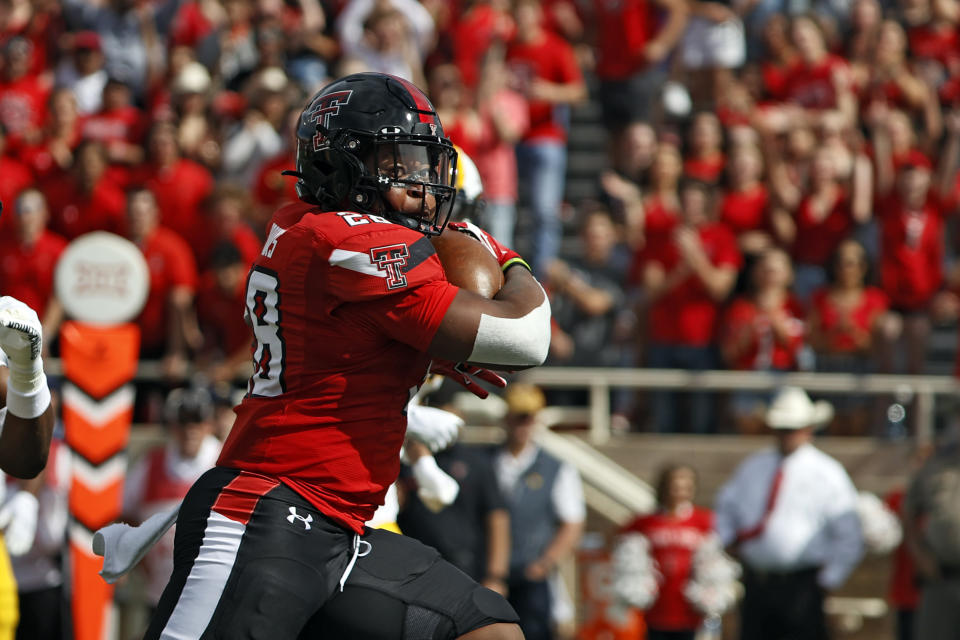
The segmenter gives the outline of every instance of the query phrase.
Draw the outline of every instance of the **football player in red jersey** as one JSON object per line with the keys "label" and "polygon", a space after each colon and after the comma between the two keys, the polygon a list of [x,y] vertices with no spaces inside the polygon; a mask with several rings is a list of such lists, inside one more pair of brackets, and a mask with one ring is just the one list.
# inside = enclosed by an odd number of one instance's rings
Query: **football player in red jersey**
{"label": "football player in red jersey", "polygon": [[[435,550],[402,536],[364,527],[397,475],[406,422],[404,409],[433,362],[473,387],[472,375],[489,376],[483,366],[518,369],[541,364],[549,345],[549,305],[542,289],[518,255],[475,227],[466,230],[488,242],[504,271],[505,284],[493,300],[450,285],[429,239],[444,229],[454,201],[456,155],[428,98],[411,83],[381,73],[349,75],[323,88],[304,109],[297,132],[296,186],[301,202],[282,207],[271,217],[263,250],[247,276],[246,315],[254,332],[254,372],[217,466],[195,483],[179,511],[173,572],[146,638],[243,638],[277,640],[301,638],[522,638],[514,611],[496,592],[482,588],[443,560]],[[455,369],[449,363],[471,363]]]}

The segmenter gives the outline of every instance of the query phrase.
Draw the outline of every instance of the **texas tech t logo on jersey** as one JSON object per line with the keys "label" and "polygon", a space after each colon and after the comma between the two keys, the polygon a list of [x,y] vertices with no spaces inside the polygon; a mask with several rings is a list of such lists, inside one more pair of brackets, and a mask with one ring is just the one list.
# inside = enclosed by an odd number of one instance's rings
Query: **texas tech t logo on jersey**
{"label": "texas tech t logo on jersey", "polygon": [[403,267],[407,265],[409,254],[407,244],[395,244],[387,246],[371,248],[369,252],[371,260],[378,269],[386,273],[387,289],[392,290],[407,286],[407,280],[403,272]]}
{"label": "texas tech t logo on jersey", "polygon": [[[314,104],[309,116],[309,122],[317,122],[327,129],[330,127],[330,117],[338,115],[341,107],[349,103],[353,90],[345,90],[332,93],[319,97]],[[324,134],[318,130],[313,139],[314,150],[318,150],[325,138]]]}

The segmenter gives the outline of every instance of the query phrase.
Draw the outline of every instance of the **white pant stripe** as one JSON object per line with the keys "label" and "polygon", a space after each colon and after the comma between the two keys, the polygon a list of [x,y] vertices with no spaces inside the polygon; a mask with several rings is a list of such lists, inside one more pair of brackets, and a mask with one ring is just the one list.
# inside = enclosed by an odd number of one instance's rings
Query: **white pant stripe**
{"label": "white pant stripe", "polygon": [[245,529],[245,524],[230,519],[212,510],[208,518],[201,547],[181,592],[177,603],[160,636],[161,640],[195,640],[201,637],[208,626],[224,590],[227,581],[234,566],[237,554]]}

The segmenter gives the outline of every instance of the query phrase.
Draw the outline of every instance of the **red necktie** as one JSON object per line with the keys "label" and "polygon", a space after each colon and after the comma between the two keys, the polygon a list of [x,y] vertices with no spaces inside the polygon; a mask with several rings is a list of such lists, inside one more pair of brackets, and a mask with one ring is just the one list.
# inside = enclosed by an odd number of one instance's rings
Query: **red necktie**
{"label": "red necktie", "polygon": [[750,528],[739,533],[735,542],[739,544],[760,536],[763,532],[769,519],[771,513],[775,505],[781,484],[783,473],[783,464],[781,463],[777,468],[772,480],[770,490],[764,512],[757,524]]}

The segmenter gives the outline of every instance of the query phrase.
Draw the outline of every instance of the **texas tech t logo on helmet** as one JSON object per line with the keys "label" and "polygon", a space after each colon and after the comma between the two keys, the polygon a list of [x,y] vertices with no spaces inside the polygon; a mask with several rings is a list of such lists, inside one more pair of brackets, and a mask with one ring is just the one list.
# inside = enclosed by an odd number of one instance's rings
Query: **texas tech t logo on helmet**
{"label": "texas tech t logo on helmet", "polygon": [[320,146],[325,138],[323,131],[330,128],[330,117],[338,115],[341,107],[348,104],[353,91],[351,90],[344,90],[327,94],[319,97],[315,102],[309,114],[309,121],[320,124],[322,129],[318,128],[317,132],[313,138],[314,150],[318,150]]}
{"label": "texas tech t logo on helmet", "polygon": [[379,270],[386,272],[387,286],[389,290],[401,288],[407,286],[407,280],[402,269],[407,263],[409,252],[407,245],[401,243],[387,246],[372,248],[369,252],[371,260]]}

